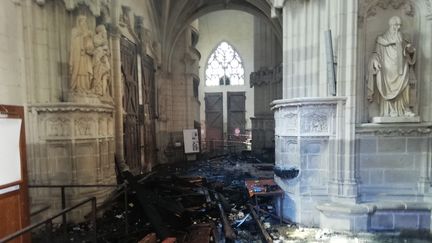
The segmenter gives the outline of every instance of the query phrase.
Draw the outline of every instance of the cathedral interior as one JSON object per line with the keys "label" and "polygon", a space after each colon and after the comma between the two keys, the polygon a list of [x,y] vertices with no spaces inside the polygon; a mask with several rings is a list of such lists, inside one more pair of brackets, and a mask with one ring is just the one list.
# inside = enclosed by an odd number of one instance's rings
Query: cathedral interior
{"label": "cathedral interior", "polygon": [[0,8],[0,242],[190,242],[432,242],[432,0],[1,0]]}

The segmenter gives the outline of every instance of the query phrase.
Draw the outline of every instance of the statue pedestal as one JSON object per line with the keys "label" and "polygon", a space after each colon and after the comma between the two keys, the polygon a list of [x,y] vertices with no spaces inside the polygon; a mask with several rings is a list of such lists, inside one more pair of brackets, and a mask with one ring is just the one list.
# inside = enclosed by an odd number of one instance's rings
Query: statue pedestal
{"label": "statue pedestal", "polygon": [[419,116],[416,116],[412,117],[373,117],[372,119],[372,123],[418,123],[420,122],[420,118]]}
{"label": "statue pedestal", "polygon": [[[31,118],[35,125],[35,140],[32,145],[38,150],[34,154],[32,166],[32,181],[36,184],[50,185],[63,184],[115,184],[116,180],[114,156],[115,151],[114,124],[114,106],[99,104],[64,103],[40,104],[30,106],[32,116]],[[74,188],[66,191],[67,205],[73,205],[90,196],[96,196],[98,204],[102,202],[111,194],[112,188]],[[34,203],[59,202],[59,194],[54,190],[49,190],[44,189],[34,189],[32,199]],[[68,215],[68,219],[78,221],[91,210],[85,207]],[[50,209],[49,214],[59,209],[59,204],[55,204]]]}
{"label": "statue pedestal", "polygon": [[72,103],[91,104],[97,105],[101,104],[101,102],[99,98],[94,94],[88,93],[82,93],[70,92],[67,94],[67,98],[68,102]]}

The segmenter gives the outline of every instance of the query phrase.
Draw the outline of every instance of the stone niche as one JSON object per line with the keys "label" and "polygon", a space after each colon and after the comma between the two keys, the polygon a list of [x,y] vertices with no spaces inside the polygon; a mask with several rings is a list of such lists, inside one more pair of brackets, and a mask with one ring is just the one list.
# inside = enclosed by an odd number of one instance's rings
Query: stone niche
{"label": "stone niche", "polygon": [[316,207],[317,202],[328,199],[328,195],[330,176],[331,161],[334,161],[336,130],[336,113],[338,105],[342,106],[341,98],[296,98],[298,99],[280,100],[273,102],[273,108],[275,116],[275,166],[280,171],[288,171],[293,170],[298,171],[298,175],[293,178],[284,178],[275,175],[275,179],[278,184],[286,193],[284,201],[284,216],[296,222],[311,226],[319,226],[319,213]]}
{"label": "stone niche", "polygon": [[[431,48],[430,42],[431,34],[429,26],[430,20],[430,1],[400,0],[368,0],[366,1],[359,1],[358,20],[358,47],[357,51],[358,61],[357,76],[359,80],[364,80],[364,82],[356,82],[357,90],[363,90],[363,92],[358,92],[356,105],[357,115],[357,121],[364,123],[368,122],[377,123],[410,123],[430,120],[431,115],[430,106],[431,102],[430,89],[430,68],[431,62],[430,58]],[[372,61],[373,57],[376,53],[377,39],[389,30],[389,20],[394,16],[400,17],[401,22],[400,33],[415,49],[414,65],[409,65],[409,80],[408,82],[409,94],[408,104],[410,109],[415,115],[414,117],[404,117],[399,115],[395,117],[382,116],[380,107],[382,102],[379,99],[381,96],[377,88],[376,82],[369,82],[373,75]],[[372,96],[368,98],[372,92]]]}
{"label": "stone niche", "polygon": [[[33,146],[35,153],[31,184],[54,185],[70,184],[74,185],[97,184],[116,184],[114,156],[115,149],[114,138],[114,129],[113,106],[103,105],[60,103],[47,105],[35,105],[30,107],[33,116],[37,122],[37,146]],[[66,206],[70,206],[90,197],[95,196],[99,205],[113,189],[111,188],[66,188]],[[50,212],[59,212],[61,205],[60,189],[35,188],[31,190],[32,205],[45,204],[51,205]],[[90,209],[90,205],[71,212],[68,219],[79,221]]]}

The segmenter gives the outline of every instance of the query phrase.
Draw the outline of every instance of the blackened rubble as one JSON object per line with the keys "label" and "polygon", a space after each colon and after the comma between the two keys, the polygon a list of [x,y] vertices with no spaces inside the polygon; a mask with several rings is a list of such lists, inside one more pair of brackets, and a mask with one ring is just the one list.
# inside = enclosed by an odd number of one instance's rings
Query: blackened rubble
{"label": "blackened rubble", "polygon": [[[245,179],[251,179],[274,178],[274,171],[267,168],[273,165],[263,163],[258,160],[254,164],[252,156],[246,157],[227,156],[201,160],[196,162],[179,163],[174,165],[163,165],[158,167],[150,174],[135,176],[126,173],[124,176],[129,179],[128,201],[126,211],[124,199],[119,191],[112,194],[121,196],[111,198],[111,203],[107,203],[98,220],[97,228],[98,234],[98,242],[145,243],[155,243],[157,239],[173,237],[180,243],[231,242],[241,243],[266,242],[330,242],[334,241],[343,242],[416,242],[420,243],[431,242],[430,235],[370,234],[366,233],[358,234],[338,233],[323,229],[304,228],[292,223],[286,218],[281,225],[271,197],[257,197],[258,208],[255,201],[251,201],[245,186]],[[35,233],[32,237],[32,242],[91,242],[92,226],[86,223],[69,224],[66,229],[59,227],[54,227],[50,241],[46,231]],[[231,229],[225,230],[222,214],[226,216],[225,225],[229,225]],[[272,190],[269,186],[266,190]]]}
{"label": "blackened rubble", "polygon": [[[147,236],[146,243],[155,236],[150,233],[156,233],[156,237],[160,240],[176,238],[177,242],[266,242],[248,207],[249,199],[244,180],[248,179],[273,178],[272,164],[266,164],[250,155],[246,156],[226,156],[189,162],[158,166],[151,175],[141,175],[135,176],[128,172],[121,173],[124,181],[128,187],[128,201],[126,211],[123,196],[117,197],[104,212],[98,220],[98,242],[137,242]],[[57,228],[54,233],[55,242],[89,242],[91,229],[86,223],[76,225],[69,225],[67,236],[62,235],[65,229]],[[278,220],[271,218],[270,214],[277,214],[273,208],[270,213],[261,213],[259,220],[277,224]],[[271,198],[259,198],[259,204],[264,206],[266,210],[273,207]],[[42,236],[47,232],[42,232],[34,236],[34,242],[47,242]],[[127,219],[127,225],[123,224]]]}

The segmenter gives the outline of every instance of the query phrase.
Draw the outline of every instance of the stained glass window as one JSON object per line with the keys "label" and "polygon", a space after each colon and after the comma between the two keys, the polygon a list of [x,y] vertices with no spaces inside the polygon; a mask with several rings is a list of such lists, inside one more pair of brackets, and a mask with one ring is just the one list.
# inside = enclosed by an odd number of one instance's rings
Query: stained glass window
{"label": "stained glass window", "polygon": [[207,67],[205,72],[206,78],[206,86],[231,85],[244,85],[244,70],[241,59],[239,55],[233,48],[233,47],[226,42],[221,42],[215,50],[210,56],[207,63]]}

